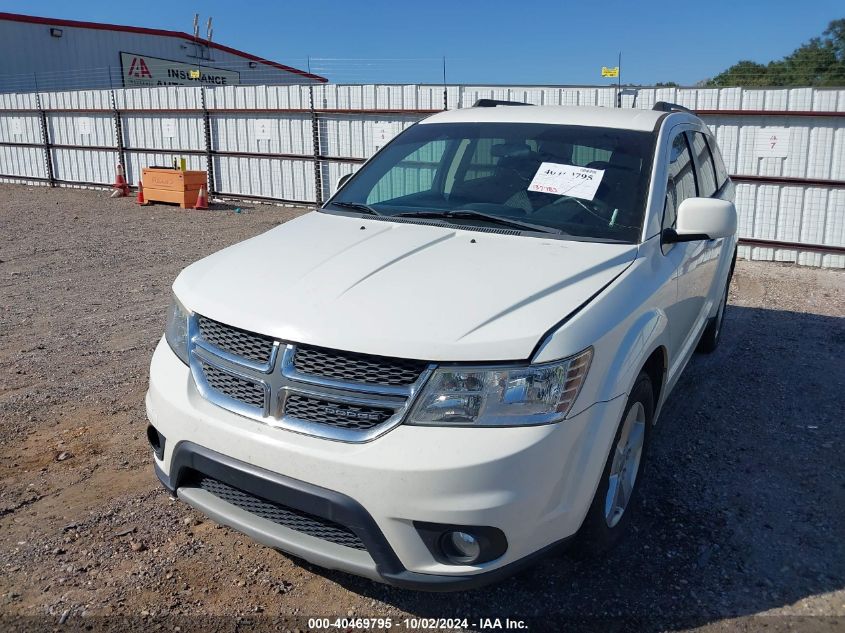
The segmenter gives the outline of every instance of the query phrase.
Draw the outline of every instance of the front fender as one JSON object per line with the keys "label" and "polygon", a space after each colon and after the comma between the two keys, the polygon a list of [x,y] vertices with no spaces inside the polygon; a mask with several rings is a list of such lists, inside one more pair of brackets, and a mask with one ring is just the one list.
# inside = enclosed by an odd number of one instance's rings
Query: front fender
{"label": "front fender", "polygon": [[[647,360],[655,350],[662,350],[664,365],[666,367],[665,351],[669,343],[668,319],[663,309],[654,309],[640,315],[632,325],[620,343],[617,353],[607,370],[604,385],[604,391],[599,393],[597,400],[602,401],[608,400],[620,394],[629,394],[639,374]],[[666,373],[664,368],[660,386],[662,391]]]}
{"label": "front fender", "polygon": [[668,317],[664,308],[675,299],[675,282],[671,269],[655,265],[655,258],[645,256],[638,259],[608,287],[587,306],[550,335],[533,361],[542,362],[572,355],[592,345],[594,352],[591,368],[571,413],[576,415],[595,403],[609,401],[623,394],[629,394],[639,372],[649,357],[655,350],[663,348],[665,362],[671,347],[668,326]]}

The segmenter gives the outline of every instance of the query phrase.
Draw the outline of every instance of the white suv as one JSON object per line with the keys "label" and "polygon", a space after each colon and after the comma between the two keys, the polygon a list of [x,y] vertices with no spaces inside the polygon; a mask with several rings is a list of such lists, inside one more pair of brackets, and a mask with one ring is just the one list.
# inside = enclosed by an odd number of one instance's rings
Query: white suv
{"label": "white suv", "polygon": [[696,348],[711,352],[719,340],[736,247],[733,189],[711,132],[695,115],[665,102],[648,111],[577,107],[542,107],[486,102],[476,107],[436,114],[402,132],[363,166],[322,208],[195,263],[177,276],[166,334],[153,355],[146,401],[156,472],[169,491],[211,517],[277,549],[322,565],[405,587],[432,589],[467,588],[504,577],[556,545],[577,536],[584,548],[599,550],[613,542],[629,521],[649,437],[662,405]]}

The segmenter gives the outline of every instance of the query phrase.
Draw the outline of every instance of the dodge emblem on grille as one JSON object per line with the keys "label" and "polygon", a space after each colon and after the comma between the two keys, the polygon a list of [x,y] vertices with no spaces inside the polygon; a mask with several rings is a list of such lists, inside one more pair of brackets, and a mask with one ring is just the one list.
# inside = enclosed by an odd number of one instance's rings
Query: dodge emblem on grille
{"label": "dodge emblem on grille", "polygon": [[379,414],[375,412],[358,411],[349,409],[342,409],[331,406],[326,406],[322,409],[327,415],[364,420],[368,420],[379,421]]}

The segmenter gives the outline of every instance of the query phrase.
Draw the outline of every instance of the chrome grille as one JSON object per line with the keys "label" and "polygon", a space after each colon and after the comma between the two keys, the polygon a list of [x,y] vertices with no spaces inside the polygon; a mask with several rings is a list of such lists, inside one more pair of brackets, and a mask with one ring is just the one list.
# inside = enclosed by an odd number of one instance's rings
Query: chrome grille
{"label": "chrome grille", "polygon": [[300,420],[335,426],[341,428],[356,430],[364,430],[372,428],[388,420],[396,412],[392,409],[335,402],[320,398],[316,398],[298,394],[291,394],[285,399],[283,414]]}
{"label": "chrome grille", "polygon": [[242,330],[213,320],[203,316],[198,316],[198,328],[201,339],[232,355],[239,356],[255,362],[265,364],[270,362],[274,342],[272,338]]}
{"label": "chrome grille", "polygon": [[294,358],[294,367],[303,374],[353,382],[393,386],[407,386],[415,383],[427,366],[424,362],[354,353],[307,346],[298,346]]}
{"label": "chrome grille", "polygon": [[347,547],[360,550],[366,550],[365,546],[358,536],[350,529],[340,524],[257,496],[210,477],[198,474],[195,485],[223,500],[241,509],[278,524],[301,533]]}
{"label": "chrome grille", "polygon": [[344,442],[362,442],[371,440],[399,424],[411,406],[418,391],[434,369],[425,362],[346,352],[280,342],[264,335],[254,334],[196,314],[189,320],[189,362],[198,392],[212,403],[243,416],[295,432]]}
{"label": "chrome grille", "polygon": [[211,388],[228,397],[263,410],[265,402],[265,389],[261,383],[251,381],[206,363],[201,363],[205,380]]}

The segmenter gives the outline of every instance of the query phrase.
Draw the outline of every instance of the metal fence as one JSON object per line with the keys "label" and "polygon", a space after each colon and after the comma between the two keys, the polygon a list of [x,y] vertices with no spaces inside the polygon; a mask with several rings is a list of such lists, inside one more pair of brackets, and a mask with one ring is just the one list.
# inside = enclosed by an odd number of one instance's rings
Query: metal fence
{"label": "metal fence", "polygon": [[[125,165],[129,183],[137,184],[143,167],[171,164],[173,156],[186,157],[189,169],[207,170],[211,195],[317,205],[330,196],[339,177],[354,170],[391,136],[424,117],[440,110],[471,106],[478,98],[495,98],[545,104],[619,106],[627,108],[650,108],[657,101],[672,101],[695,110],[714,131],[736,185],[742,257],[845,269],[845,89],[637,88],[527,86],[390,85],[356,85],[181,87],[0,94],[0,181],[59,186],[101,186],[113,183],[116,163]],[[786,138],[787,151],[775,155],[759,151],[758,139],[773,129]]]}

